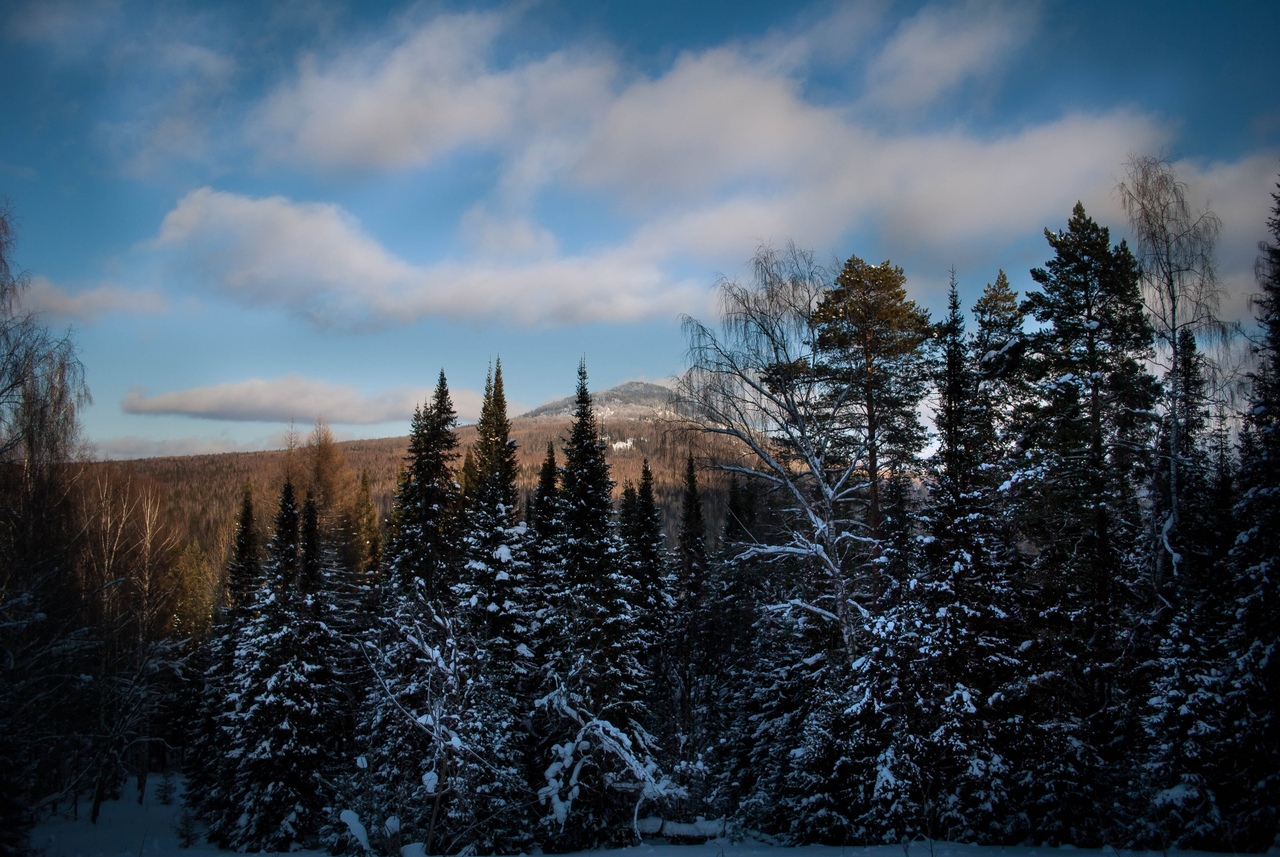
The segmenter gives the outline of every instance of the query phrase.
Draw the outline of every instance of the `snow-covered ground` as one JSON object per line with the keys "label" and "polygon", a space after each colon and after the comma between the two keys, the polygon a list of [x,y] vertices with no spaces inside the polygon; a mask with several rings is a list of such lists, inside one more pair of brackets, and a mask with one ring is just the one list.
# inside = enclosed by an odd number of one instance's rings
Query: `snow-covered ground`
{"label": "snow-covered ground", "polygon": [[[30,843],[36,853],[49,857],[154,857],[191,857],[223,853],[201,838],[189,848],[184,848],[177,829],[179,816],[183,809],[181,799],[181,779],[176,781],[176,790],[167,804],[161,800],[163,777],[153,774],[148,780],[146,797],[140,806],[137,801],[135,783],[132,779],[125,786],[121,799],[104,803],[97,825],[88,823],[89,803],[86,799],[81,802],[78,820],[65,816],[48,817],[33,830]],[[318,857],[325,851],[297,852]]]}
{"label": "snow-covered ground", "polygon": [[[131,780],[121,800],[105,803],[97,825],[88,824],[88,804],[82,804],[80,820],[62,817],[48,818],[33,831],[31,845],[46,857],[188,857],[223,853],[201,840],[187,849],[182,847],[177,829],[178,817],[182,810],[179,792],[168,805],[157,798],[161,777],[151,776],[145,801],[138,805]],[[1068,851],[1071,857],[1162,857],[1160,852],[1118,852],[1113,849],[1062,849],[1043,847],[1006,848],[919,842],[910,845],[851,848],[817,846],[782,848],[749,841],[735,843],[723,839],[699,845],[672,845],[657,840],[611,853],[598,850],[568,857],[1065,857]],[[299,851],[300,857],[320,857],[324,851]],[[1178,852],[1179,857],[1194,857],[1205,852]]]}

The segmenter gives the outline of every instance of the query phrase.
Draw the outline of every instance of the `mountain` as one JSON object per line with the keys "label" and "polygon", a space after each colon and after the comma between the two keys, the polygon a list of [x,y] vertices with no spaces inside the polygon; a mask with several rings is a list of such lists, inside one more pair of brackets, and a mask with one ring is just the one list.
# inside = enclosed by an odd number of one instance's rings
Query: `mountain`
{"label": "mountain", "polygon": [[[618,419],[674,419],[675,411],[672,402],[673,392],[670,388],[645,381],[630,381],[604,391],[592,393],[593,403],[598,417],[603,420]],[[569,396],[542,405],[522,415],[521,418],[562,417],[572,417],[575,406],[575,397]]]}

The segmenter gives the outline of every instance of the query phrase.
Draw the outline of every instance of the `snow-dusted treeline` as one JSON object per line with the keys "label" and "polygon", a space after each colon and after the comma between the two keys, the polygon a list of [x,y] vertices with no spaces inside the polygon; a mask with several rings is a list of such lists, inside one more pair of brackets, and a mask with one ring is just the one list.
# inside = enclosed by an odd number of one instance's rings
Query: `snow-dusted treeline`
{"label": "snow-dusted treeline", "polygon": [[[1275,842],[1280,791],[1277,666],[1280,449],[1280,202],[1259,269],[1261,337],[1247,404],[1230,404],[1194,331],[1180,335],[1176,361],[1152,324],[1149,267],[1077,205],[1063,231],[1046,233],[1050,257],[1021,297],[1001,273],[965,316],[954,283],[947,315],[937,322],[907,298],[902,269],[854,258],[828,273],[801,251],[761,252],[750,282],[724,282],[719,323],[688,322],[690,360],[677,403],[690,428],[733,439],[735,458],[687,463],[678,545],[667,547],[648,471],[614,510],[608,464],[581,367],[573,425],[561,448],[549,447],[536,494],[519,499],[499,364],[490,375],[476,443],[460,463],[446,379],[416,415],[384,556],[355,570],[287,485],[264,553],[247,537],[231,568],[231,596],[206,647],[193,727],[200,740],[188,797],[224,847],[277,851],[298,845],[393,854],[415,844],[426,853],[565,851],[628,843],[647,831],[751,830],[790,843],[867,844],[928,840],[1262,850]],[[728,517],[712,529],[702,517],[697,464],[731,472]]]}

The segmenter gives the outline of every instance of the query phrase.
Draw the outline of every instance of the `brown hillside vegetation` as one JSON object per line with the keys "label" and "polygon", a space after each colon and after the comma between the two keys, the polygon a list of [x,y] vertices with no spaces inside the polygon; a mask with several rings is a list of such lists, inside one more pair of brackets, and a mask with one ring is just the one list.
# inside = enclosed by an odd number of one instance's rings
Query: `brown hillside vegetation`
{"label": "brown hillside vegetation", "polygon": [[[282,450],[156,458],[92,464],[91,469],[109,469],[119,476],[152,485],[159,492],[169,526],[182,544],[198,544],[211,558],[224,557],[231,541],[245,481],[252,483],[259,528],[268,532],[276,498],[287,471],[304,492],[309,484],[309,447],[302,445],[292,451]],[[662,418],[609,418],[602,414],[601,429],[616,486],[615,501],[626,484],[638,484],[643,460],[647,458],[654,473],[655,493],[663,512],[669,539],[677,531],[685,457],[691,452],[699,462],[707,457],[703,438],[692,436]],[[353,492],[362,472],[368,473],[372,498],[385,528],[408,445],[407,437],[347,441],[335,444],[347,467],[339,467]],[[511,420],[511,438],[516,442],[521,494],[533,490],[549,442],[555,446],[557,461],[563,463],[562,445],[571,425],[568,415],[522,416]],[[713,538],[724,510],[724,481],[717,472],[702,471],[699,476],[704,508]],[[475,439],[475,426],[459,427],[459,467],[466,449]]]}

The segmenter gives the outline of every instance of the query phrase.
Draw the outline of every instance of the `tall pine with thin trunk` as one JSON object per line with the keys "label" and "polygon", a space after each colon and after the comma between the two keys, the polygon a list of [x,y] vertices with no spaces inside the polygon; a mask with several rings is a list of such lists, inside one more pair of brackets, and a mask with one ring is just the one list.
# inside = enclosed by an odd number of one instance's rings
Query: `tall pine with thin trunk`
{"label": "tall pine with thin trunk", "polygon": [[1152,352],[1152,332],[1143,311],[1136,262],[1124,243],[1111,246],[1109,230],[1093,221],[1078,202],[1064,232],[1044,232],[1055,256],[1031,274],[1041,289],[1029,293],[1022,307],[1041,327],[1031,335],[1024,364],[1036,396],[1022,423],[1023,467],[1011,477],[1021,504],[1020,524],[1038,551],[1034,567],[1037,643],[1028,653],[1036,673],[1058,675],[1057,681],[1039,683],[1034,702],[1041,719],[1037,730],[1026,732],[1024,782],[1032,825],[1051,841],[1098,844],[1126,823],[1120,812],[1102,820],[1096,806],[1124,806],[1131,759],[1125,753],[1137,744],[1134,667],[1123,659],[1133,650],[1127,631],[1134,626],[1132,594],[1145,568],[1139,486],[1146,481],[1157,383],[1144,367]]}
{"label": "tall pine with thin trunk", "polygon": [[[946,317],[939,326],[940,359],[937,372],[938,402],[935,415],[939,444],[931,465],[929,525],[932,533],[926,552],[928,569],[920,584],[922,595],[920,658],[915,679],[923,707],[928,710],[925,729],[931,749],[930,792],[925,807],[927,828],[931,834],[955,841],[1004,842],[1017,832],[1008,824],[1016,813],[1011,804],[1011,741],[1017,727],[1009,698],[1019,672],[1014,632],[1018,609],[1012,586],[1012,546],[998,492],[1003,472],[993,398],[981,394],[983,356],[1005,349],[994,341],[992,328],[981,328],[973,341],[967,337],[953,270]],[[998,336],[1015,336],[1012,313]]]}

